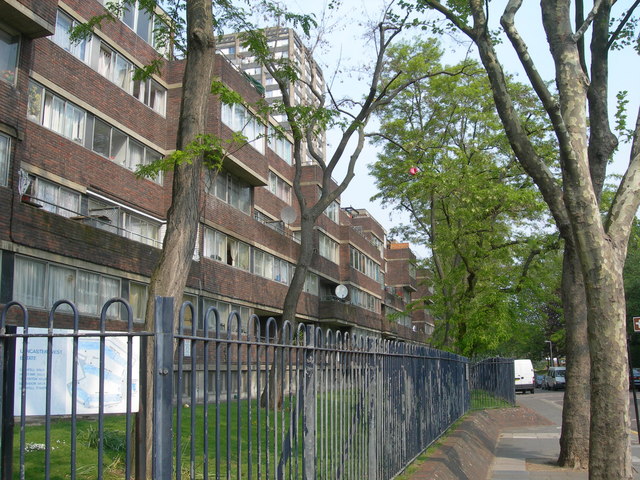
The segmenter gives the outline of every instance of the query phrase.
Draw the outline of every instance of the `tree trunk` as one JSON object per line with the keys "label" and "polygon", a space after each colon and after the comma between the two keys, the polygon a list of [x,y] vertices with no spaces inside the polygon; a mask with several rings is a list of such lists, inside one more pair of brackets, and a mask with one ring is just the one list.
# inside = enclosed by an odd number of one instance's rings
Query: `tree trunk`
{"label": "tree trunk", "polygon": [[[298,301],[303,290],[307,272],[311,264],[313,257],[314,246],[313,237],[315,218],[303,214],[301,222],[301,237],[300,250],[295,271],[285,298],[283,307],[282,324],[279,329],[279,339],[282,340],[284,332],[284,323],[287,321],[291,323],[292,332],[296,332],[297,325],[296,316]],[[268,379],[260,398],[260,405],[264,408],[280,408],[283,400],[283,390],[281,380],[284,373],[280,371],[282,351],[274,347],[273,356],[273,362],[269,370]]]}
{"label": "tree trunk", "polygon": [[590,479],[632,479],[630,442],[628,432],[629,426],[628,363],[627,357],[624,292],[621,262],[609,245],[605,245],[606,239],[600,241],[603,253],[585,277],[589,312],[589,341],[591,357],[591,426],[589,467]]}
{"label": "tree trunk", "polygon": [[559,133],[565,136],[560,142],[565,204],[570,214],[577,250],[584,275],[588,309],[588,331],[591,360],[591,412],[589,470],[591,479],[632,479],[629,436],[627,430],[629,421],[626,334],[622,269],[624,256],[620,256],[604,229],[596,195],[594,191],[589,167],[586,108],[587,88],[588,82],[581,67],[579,53],[571,28],[569,1],[542,0],[543,22],[556,68],[556,83],[559,91],[560,109],[564,130]]}
{"label": "tree trunk", "polygon": [[584,281],[580,264],[572,241],[566,240],[564,250],[562,280],[562,299],[566,333],[566,356],[567,360],[566,383],[562,415],[562,433],[560,439],[560,453],[558,461],[560,466],[576,469],[587,469],[589,460],[590,386],[589,382],[590,360],[587,333],[587,311]]}
{"label": "tree trunk", "polygon": [[[199,202],[203,160],[200,156],[190,159],[191,163],[176,165],[173,177],[172,203],[167,215],[167,228],[161,255],[150,281],[145,323],[145,330],[154,332],[154,297],[159,296],[175,297],[175,314],[179,310],[195,246],[199,214]],[[197,136],[204,133],[215,53],[215,42],[211,4],[209,0],[188,0],[186,4],[187,34],[187,56],[183,80],[181,109],[178,129],[176,149],[182,150],[189,144],[197,140]],[[145,456],[145,467],[144,478],[152,479],[153,384],[154,380],[152,368],[148,368],[141,377],[144,396],[140,406],[138,426],[145,431],[143,444],[139,444],[138,449],[142,448]],[[149,342],[145,356],[153,358],[153,342]]]}

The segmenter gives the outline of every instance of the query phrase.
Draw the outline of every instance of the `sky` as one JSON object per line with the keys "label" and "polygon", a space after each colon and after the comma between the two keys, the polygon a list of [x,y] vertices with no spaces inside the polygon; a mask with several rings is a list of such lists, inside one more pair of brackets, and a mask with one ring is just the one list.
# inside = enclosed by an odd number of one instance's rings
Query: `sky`
{"label": "sky", "polygon": [[[367,25],[379,20],[385,0],[342,0],[339,10],[326,10],[330,0],[284,0],[290,10],[299,13],[314,13],[317,21],[327,30],[322,37],[322,42],[314,48],[314,57],[321,66],[327,83],[331,83],[333,91],[339,97],[362,98],[367,89],[366,83],[353,70],[373,61],[371,46],[363,36]],[[373,178],[368,175],[367,165],[377,159],[377,149],[368,143],[361,155],[356,168],[356,176],[341,197],[341,207],[365,208],[388,230],[402,222],[408,222],[408,216],[383,207],[381,203],[368,200],[377,193]],[[628,126],[634,126],[640,102],[640,90],[637,85],[640,74],[640,57],[631,48],[621,52],[610,52],[610,115],[615,114],[615,96],[618,91],[625,90],[629,91]],[[530,54],[543,78],[553,81],[553,64],[541,25],[539,2],[526,0],[516,18],[516,25],[529,47]],[[506,39],[496,50],[506,71],[515,74],[521,82],[529,83],[511,46]],[[442,44],[446,52],[442,62],[453,64],[464,57],[470,45],[444,38]],[[629,144],[620,146],[608,173],[623,174],[629,161]],[[507,0],[492,0],[491,5],[494,21],[498,21]],[[332,151],[332,142],[336,143],[337,135],[329,133],[327,151],[329,156]],[[618,1],[616,15],[631,4],[629,0]],[[426,249],[411,245],[418,257],[427,255]],[[344,167],[333,176],[339,181],[344,171]],[[371,121],[368,131],[375,131],[376,123]],[[472,48],[472,55],[477,58],[476,50]]]}

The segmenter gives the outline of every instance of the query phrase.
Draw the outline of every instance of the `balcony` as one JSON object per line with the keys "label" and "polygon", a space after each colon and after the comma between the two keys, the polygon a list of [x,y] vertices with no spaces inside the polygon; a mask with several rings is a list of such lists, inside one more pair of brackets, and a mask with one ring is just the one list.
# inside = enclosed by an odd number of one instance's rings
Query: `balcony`
{"label": "balcony", "polygon": [[22,33],[26,36],[33,39],[53,35],[55,31],[57,0],[38,0],[38,2],[22,2],[18,0],[0,0],[0,17],[6,23]]}
{"label": "balcony", "polygon": [[327,325],[336,325],[358,326],[377,330],[380,329],[381,315],[353,305],[350,302],[339,299],[333,296],[325,296],[320,299],[318,313],[319,323]]}

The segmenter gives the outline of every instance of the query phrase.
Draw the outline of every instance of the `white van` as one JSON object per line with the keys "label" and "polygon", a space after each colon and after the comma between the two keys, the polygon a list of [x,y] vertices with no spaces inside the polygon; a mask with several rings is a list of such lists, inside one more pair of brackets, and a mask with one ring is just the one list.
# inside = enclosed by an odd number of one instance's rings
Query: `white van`
{"label": "white van", "polygon": [[543,384],[543,388],[551,390],[565,389],[565,381],[566,367],[550,367],[545,377]]}
{"label": "white van", "polygon": [[535,374],[531,359],[514,359],[515,381],[515,392],[521,391],[525,394],[529,390],[533,395],[535,388]]}

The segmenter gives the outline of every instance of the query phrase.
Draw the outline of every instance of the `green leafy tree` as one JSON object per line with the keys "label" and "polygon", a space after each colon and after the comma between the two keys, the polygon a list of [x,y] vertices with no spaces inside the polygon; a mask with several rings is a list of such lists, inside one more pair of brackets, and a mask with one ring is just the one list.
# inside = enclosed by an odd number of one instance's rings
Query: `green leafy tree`
{"label": "green leafy tree", "polygon": [[[532,183],[515,160],[494,108],[491,89],[478,64],[467,61],[453,69],[467,68],[464,75],[431,77],[410,86],[394,98],[380,113],[381,127],[376,137],[383,150],[377,162],[370,167],[380,193],[375,197],[410,214],[412,223],[402,228],[402,234],[415,243],[425,245],[431,253],[425,264],[431,274],[434,289],[429,310],[437,318],[433,341],[435,345],[469,355],[496,353],[509,336],[518,296],[525,286],[527,273],[550,242],[546,235],[534,234],[547,222],[544,205]],[[401,44],[389,50],[388,77],[416,76],[421,72],[438,68],[443,53],[434,39],[423,39]],[[532,100],[532,92],[513,82],[512,87],[520,92],[518,106],[529,130],[540,146],[553,154],[542,114]]]}

